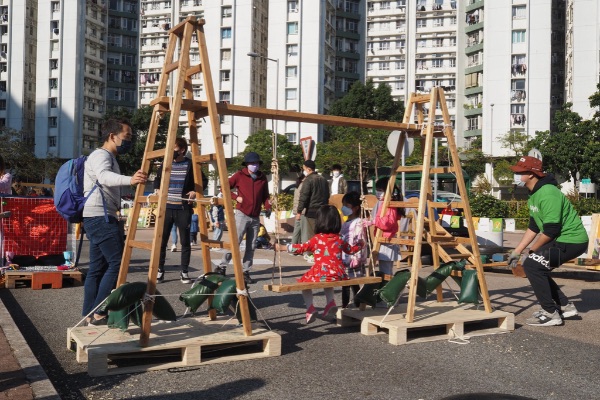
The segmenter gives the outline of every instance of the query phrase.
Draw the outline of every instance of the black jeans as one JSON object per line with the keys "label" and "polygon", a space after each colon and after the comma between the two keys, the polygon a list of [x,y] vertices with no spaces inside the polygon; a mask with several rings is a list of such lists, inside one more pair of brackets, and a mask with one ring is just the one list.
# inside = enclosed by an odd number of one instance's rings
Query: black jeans
{"label": "black jeans", "polygon": [[166,248],[170,238],[170,233],[174,224],[177,227],[179,238],[181,245],[181,271],[187,274],[189,266],[191,253],[190,236],[190,229],[191,215],[192,211],[190,207],[185,206],[181,209],[171,209],[167,208],[163,228],[163,233],[159,261],[159,271],[164,272],[164,267],[166,255]]}
{"label": "black jeans", "polygon": [[588,243],[572,244],[553,241],[543,246],[534,253],[531,253],[526,259],[523,264],[527,277],[531,285],[535,295],[542,308],[546,311],[550,313],[560,309],[568,304],[568,300],[551,276],[551,271],[563,263],[577,257],[587,251]]}

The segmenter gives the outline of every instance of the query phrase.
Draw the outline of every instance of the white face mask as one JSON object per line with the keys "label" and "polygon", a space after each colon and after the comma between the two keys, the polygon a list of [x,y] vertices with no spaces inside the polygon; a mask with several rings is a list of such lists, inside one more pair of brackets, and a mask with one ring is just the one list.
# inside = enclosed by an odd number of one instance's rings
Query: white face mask
{"label": "white face mask", "polygon": [[340,171],[333,171],[333,177],[337,178],[338,177],[340,176]]}
{"label": "white face mask", "polygon": [[382,191],[377,190],[376,192],[376,196],[378,200],[382,200],[385,194],[385,193],[386,192]]}
{"label": "white face mask", "polygon": [[250,172],[253,173],[257,172],[259,168],[259,165],[255,164],[249,164],[247,167]]}
{"label": "white face mask", "polygon": [[303,174],[305,177],[309,175],[310,174],[306,171],[308,170],[303,170]]}
{"label": "white face mask", "polygon": [[513,179],[514,186],[515,185],[519,187],[523,187],[525,186],[525,182],[521,180],[522,174],[514,174]]}

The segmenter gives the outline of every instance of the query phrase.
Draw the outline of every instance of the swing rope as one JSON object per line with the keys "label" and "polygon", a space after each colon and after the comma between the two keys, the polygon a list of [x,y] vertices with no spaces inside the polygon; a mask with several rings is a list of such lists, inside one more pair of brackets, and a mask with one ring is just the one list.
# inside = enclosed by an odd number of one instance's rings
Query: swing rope
{"label": "swing rope", "polygon": [[[361,220],[367,219],[366,205],[367,205],[363,189],[362,158],[361,144],[360,141],[358,145],[359,155],[359,172],[361,207]],[[366,270],[367,276],[374,275],[375,267],[375,263],[372,254],[372,246],[371,237],[368,230],[368,227],[366,227],[366,234],[368,250],[369,264]]]}
{"label": "swing rope", "polygon": [[273,257],[271,284],[274,284],[275,267],[277,262],[277,264],[279,271],[279,284],[282,285],[282,280],[281,253],[279,250],[280,240],[279,201],[279,167],[275,152],[276,150],[276,133],[273,133],[272,145],[273,147],[273,156],[271,165],[271,169],[273,185],[272,211],[275,215],[275,247]]}

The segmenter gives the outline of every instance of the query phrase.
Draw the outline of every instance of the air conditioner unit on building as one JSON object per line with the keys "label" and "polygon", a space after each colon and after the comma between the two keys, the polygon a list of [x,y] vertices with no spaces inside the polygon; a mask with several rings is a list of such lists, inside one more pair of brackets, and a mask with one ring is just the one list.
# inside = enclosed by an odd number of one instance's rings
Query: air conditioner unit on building
{"label": "air conditioner unit on building", "polygon": [[59,33],[59,28],[54,28],[53,31],[54,34],[58,35]]}

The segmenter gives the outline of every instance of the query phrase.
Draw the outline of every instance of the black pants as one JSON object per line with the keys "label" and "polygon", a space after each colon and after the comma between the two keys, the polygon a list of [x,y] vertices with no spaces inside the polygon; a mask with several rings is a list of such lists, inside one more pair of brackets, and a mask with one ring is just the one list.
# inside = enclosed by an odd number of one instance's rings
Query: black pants
{"label": "black pants", "polygon": [[171,209],[167,208],[163,228],[163,233],[159,261],[159,271],[164,272],[164,267],[166,255],[166,248],[170,238],[170,233],[174,224],[177,228],[180,242],[182,247],[181,252],[181,271],[187,273],[190,261],[191,252],[190,237],[191,208],[184,205],[182,209]]}
{"label": "black pants", "polygon": [[342,308],[346,308],[348,305],[350,301],[350,290],[352,290],[353,297],[354,295],[355,297],[357,293],[360,289],[360,285],[352,285],[350,286],[343,286],[342,289]]}
{"label": "black pants", "polygon": [[577,257],[587,251],[588,243],[572,244],[553,241],[543,246],[534,253],[531,253],[526,259],[523,264],[527,277],[531,285],[535,295],[542,308],[549,313],[553,313],[568,304],[568,300],[551,276],[551,271],[563,263]]}

